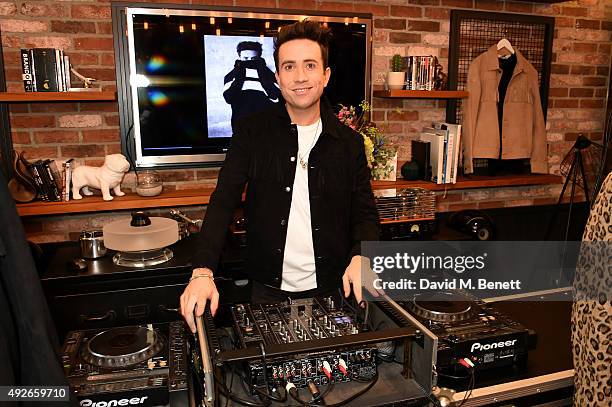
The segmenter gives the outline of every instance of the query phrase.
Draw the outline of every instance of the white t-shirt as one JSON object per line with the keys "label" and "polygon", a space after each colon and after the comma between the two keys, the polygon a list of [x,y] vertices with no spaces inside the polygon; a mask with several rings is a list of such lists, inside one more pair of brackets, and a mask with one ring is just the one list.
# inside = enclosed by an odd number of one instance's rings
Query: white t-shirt
{"label": "white t-shirt", "polygon": [[295,177],[292,190],[292,198],[287,227],[287,234],[284,254],[281,289],[292,292],[309,290],[317,287],[315,262],[312,235],[310,205],[308,182],[308,166],[304,169],[300,163],[300,158],[307,164],[310,152],[317,141],[322,131],[321,119],[313,124],[306,126],[298,126],[298,152]]}

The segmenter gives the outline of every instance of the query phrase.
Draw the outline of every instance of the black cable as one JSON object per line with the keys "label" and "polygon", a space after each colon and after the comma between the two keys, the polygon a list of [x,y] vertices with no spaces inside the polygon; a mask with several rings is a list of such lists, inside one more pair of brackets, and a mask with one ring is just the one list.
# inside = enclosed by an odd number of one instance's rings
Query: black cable
{"label": "black cable", "polygon": [[205,389],[203,385],[203,381],[201,377],[200,373],[193,363],[189,363],[189,364],[194,375],[196,380],[193,381],[197,382],[197,383],[201,393],[200,393],[203,399],[205,396]]}
{"label": "black cable", "polygon": [[470,382],[468,386],[468,389],[466,389],[464,397],[460,404],[456,407],[462,407],[469,398],[470,397],[475,386],[475,370],[476,369],[473,368],[469,369],[469,370],[471,374]]}
{"label": "black cable", "polygon": [[456,380],[461,380],[470,379],[471,377],[470,375],[460,376],[452,375],[438,372],[438,376],[444,377]]}
{"label": "black cable", "polygon": [[267,365],[265,347],[263,343],[264,342],[259,342],[260,352],[261,350],[262,361],[263,375],[264,383],[266,390],[269,390],[269,387],[267,377]]}
{"label": "black cable", "polygon": [[[287,394],[279,398],[273,396],[268,393],[264,392],[256,387],[254,387],[254,391],[260,396],[262,396],[273,401],[283,403],[287,401]],[[236,374],[241,380],[241,384],[245,394],[249,394],[250,390],[246,386],[247,381],[246,377],[236,370],[235,371],[232,367],[231,371],[232,375]]]}
{"label": "black cable", "polygon": [[136,147],[130,141],[130,135],[134,127],[133,122],[129,127],[126,133],[125,138],[125,147],[126,157],[131,167],[134,171],[136,179],[136,185],[138,185],[139,177],[135,161],[133,156],[136,152],[132,150]]}
{"label": "black cable", "polygon": [[249,394],[251,391],[248,387],[247,389],[247,384],[248,380],[247,380],[246,376],[242,375],[236,370],[235,371],[233,370],[234,373],[238,375],[241,379],[240,383],[245,394]]}
{"label": "black cable", "polygon": [[376,373],[372,378],[370,383],[362,389],[346,399],[334,404],[330,404],[326,406],[328,407],[339,407],[345,405],[350,402],[354,400],[364,394],[372,388],[377,382],[379,377],[378,372],[376,372]]}
{"label": "black cable", "polygon": [[268,407],[271,403],[269,402],[265,403],[261,403],[253,401],[240,398],[236,396],[228,390],[226,386],[224,380],[220,379],[216,373],[215,375],[216,383],[218,386],[221,393],[226,397],[228,397],[233,401],[239,404],[251,407]]}
{"label": "black cable", "polygon": [[132,124],[131,124],[126,133],[125,138],[125,150],[127,158],[130,164],[134,170],[136,169],[135,162],[132,155],[132,145],[130,142],[130,135],[133,129],[134,125]]}
{"label": "black cable", "polygon": [[[363,388],[347,398],[343,400],[333,404],[327,404],[326,407],[338,407],[343,406],[359,397],[364,394],[372,388],[377,382],[379,377],[378,372],[370,379],[370,380],[368,385]],[[306,402],[300,399],[297,395],[297,388],[294,395],[290,392],[291,397],[295,399],[300,405],[304,406],[313,407],[317,407],[321,405],[317,404],[313,404],[312,402]],[[323,399],[320,395],[321,401]]]}
{"label": "black cable", "polygon": [[326,397],[328,393],[333,389],[334,383],[330,380],[326,389],[322,392],[316,397],[315,397],[310,401],[306,401],[302,400],[299,396],[299,391],[296,387],[292,388],[293,392],[287,392],[293,399],[299,403],[299,406],[304,406],[313,407],[322,406],[318,403],[322,401],[325,406],[324,397]]}
{"label": "black cable", "polygon": [[[287,401],[287,394],[286,390],[284,396],[278,397],[272,396],[269,392],[265,392],[259,389],[260,388],[254,388],[255,392],[262,397],[279,403],[283,403]],[[279,389],[279,394],[281,394],[280,390]],[[280,389],[280,385],[279,388]]]}
{"label": "black cable", "polygon": [[[230,370],[231,378],[230,380],[229,391],[231,393],[233,385],[234,378],[234,374],[233,374],[232,370]],[[226,397],[225,407],[228,407],[229,402],[230,398],[228,397]]]}

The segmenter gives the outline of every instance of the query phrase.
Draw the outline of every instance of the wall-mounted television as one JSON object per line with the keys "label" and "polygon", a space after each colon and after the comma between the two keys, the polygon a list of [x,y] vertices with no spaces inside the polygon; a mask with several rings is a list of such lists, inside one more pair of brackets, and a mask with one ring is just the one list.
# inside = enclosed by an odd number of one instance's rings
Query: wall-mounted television
{"label": "wall-mounted television", "polygon": [[112,3],[112,12],[122,149],[135,163],[136,168],[220,165],[232,139],[232,120],[282,101],[274,76],[275,68],[273,57],[274,38],[280,27],[305,18],[321,22],[333,31],[329,62],[332,72],[325,94],[332,104],[358,105],[360,101],[370,99],[371,40],[372,16],[368,14],[313,13],[299,10],[254,9],[184,5],[129,3]]}

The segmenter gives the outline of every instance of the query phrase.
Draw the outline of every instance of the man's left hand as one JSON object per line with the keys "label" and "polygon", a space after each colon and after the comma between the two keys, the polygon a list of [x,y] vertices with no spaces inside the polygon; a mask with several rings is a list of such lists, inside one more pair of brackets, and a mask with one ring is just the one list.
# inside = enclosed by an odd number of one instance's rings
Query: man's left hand
{"label": "man's left hand", "polygon": [[[357,255],[352,257],[350,264],[348,265],[342,278],[343,283],[344,295],[348,298],[351,292],[351,284],[352,286],[352,290],[358,303],[361,303],[362,299],[362,283],[365,282],[365,287],[368,291],[371,294],[375,297],[379,297],[379,292],[374,287],[373,282],[376,277],[375,273],[371,269],[369,263],[369,259],[362,256]],[[362,262],[366,262],[363,266],[365,273],[362,281]]]}

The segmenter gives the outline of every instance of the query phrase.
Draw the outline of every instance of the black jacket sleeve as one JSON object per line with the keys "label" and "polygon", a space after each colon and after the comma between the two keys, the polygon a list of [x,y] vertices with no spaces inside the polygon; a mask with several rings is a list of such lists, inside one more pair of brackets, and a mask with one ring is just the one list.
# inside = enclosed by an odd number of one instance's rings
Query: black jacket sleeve
{"label": "black jacket sleeve", "polygon": [[[2,362],[0,369],[0,385],[29,385],[36,386],[67,385],[62,367],[60,363],[58,338],[47,305],[41,284],[22,224],[13,201],[8,191],[4,177],[0,173],[0,358]],[[66,405],[66,403],[47,403],[44,405]],[[38,403],[23,402],[23,405],[33,405]]]}
{"label": "black jacket sleeve", "polygon": [[247,180],[250,160],[249,137],[244,130],[242,122],[238,122],[225,161],[219,174],[216,188],[211,197],[205,216],[202,229],[199,235],[198,250],[193,262],[195,267],[206,267],[214,271],[216,270],[227,233],[235,209],[240,202]]}
{"label": "black jacket sleeve", "polygon": [[350,213],[352,242],[353,244],[349,259],[354,256],[361,254],[361,242],[366,241],[378,241],[380,237],[379,230],[379,218],[370,182],[371,176],[370,170],[367,164],[363,139],[360,134],[353,132],[355,136],[356,149],[357,153],[353,174],[353,182]]}

